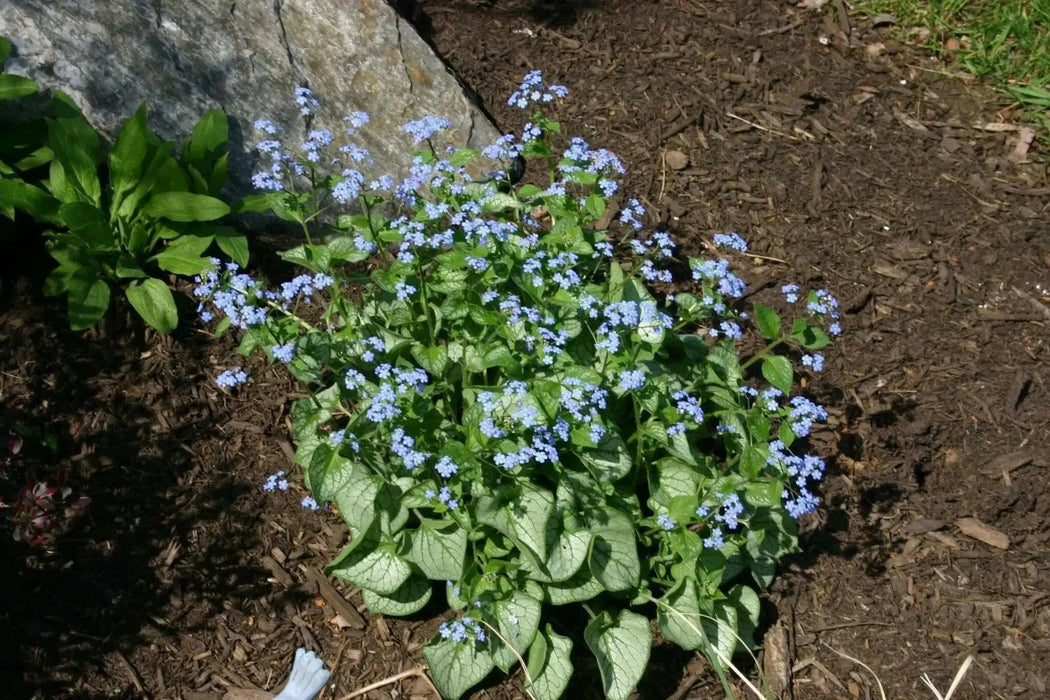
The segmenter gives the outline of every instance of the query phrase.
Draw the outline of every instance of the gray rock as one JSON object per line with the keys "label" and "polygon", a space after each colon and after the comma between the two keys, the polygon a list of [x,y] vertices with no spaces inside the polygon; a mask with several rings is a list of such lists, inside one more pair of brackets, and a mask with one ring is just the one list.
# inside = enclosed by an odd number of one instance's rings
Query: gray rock
{"label": "gray rock", "polygon": [[356,142],[370,150],[379,174],[405,175],[413,149],[411,138],[399,129],[402,124],[431,114],[449,118],[454,125],[433,139],[434,146],[466,146],[480,150],[500,136],[496,127],[467,97],[455,78],[407,22],[383,0],[0,0],[0,35],[10,38],[15,49],[6,66],[7,72],[30,76],[45,87],[69,93],[96,127],[111,138],[142,101],[149,105],[149,125],[165,139],[181,142],[204,111],[222,106],[230,120],[230,191],[246,195],[257,156],[250,149],[260,136],[251,129],[251,122],[264,117],[284,126],[295,136],[304,127],[291,93],[296,86],[309,86],[322,103],[313,123],[338,134],[342,116],[357,110],[368,112],[372,121],[354,137]]}

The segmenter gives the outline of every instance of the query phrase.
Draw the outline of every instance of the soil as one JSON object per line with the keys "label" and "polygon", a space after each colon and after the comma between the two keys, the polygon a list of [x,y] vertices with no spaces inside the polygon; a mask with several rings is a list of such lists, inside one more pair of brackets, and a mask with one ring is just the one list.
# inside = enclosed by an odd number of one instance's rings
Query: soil
{"label": "soil", "polygon": [[[986,87],[960,76],[834,0],[817,11],[770,0],[430,1],[402,8],[502,127],[519,128],[522,115],[504,101],[531,68],[572,90],[559,115],[565,131],[618,154],[630,170],[623,191],[640,199],[689,254],[716,232],[737,231],[752,244],[743,273],[760,296],[790,282],[827,288],[844,302],[844,334],[810,388],[829,406],[830,422],[815,440],[831,466],[818,513],[804,520],[803,554],[790,559],[765,599],[769,633],[765,653],[787,658],[792,698],[880,697],[932,698],[924,674],[944,693],[966,656],[975,658],[953,698],[1045,698],[1050,678],[1050,178],[1039,142],[1019,153],[1018,119]],[[4,537],[0,547],[0,696],[14,698],[219,698],[231,687],[270,689],[283,681],[295,646],[315,648],[334,670],[326,700],[422,665],[420,649],[436,628],[440,606],[407,620],[354,616],[361,595],[340,585],[319,589],[314,576],[347,537],[336,517],[300,511],[297,479],[288,493],[263,493],[264,478],[291,465],[287,412],[297,388],[282,374],[236,356],[233,338],[215,339],[194,327],[189,314],[171,338],[142,331],[119,305],[95,332],[71,333],[61,303],[38,296],[38,278],[15,279],[0,309],[0,396],[5,414],[57,438],[54,452],[28,439],[19,455],[4,457],[0,483],[9,502],[27,467],[42,475],[68,469],[70,486],[94,501],[50,555]],[[640,698],[725,698],[703,660],[661,644],[637,693]],[[368,698],[436,697],[423,677],[412,675],[367,693]],[[216,372],[238,364],[251,366],[254,382],[232,395],[214,386]],[[600,680],[582,654],[570,693],[600,698]],[[493,678],[474,698],[520,698],[520,678]]]}

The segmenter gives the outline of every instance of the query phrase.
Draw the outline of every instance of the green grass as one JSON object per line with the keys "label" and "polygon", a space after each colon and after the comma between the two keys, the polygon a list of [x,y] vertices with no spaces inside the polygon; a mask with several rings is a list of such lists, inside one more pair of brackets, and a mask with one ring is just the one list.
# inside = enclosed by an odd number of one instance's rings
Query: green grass
{"label": "green grass", "polygon": [[[857,0],[854,4],[858,11],[870,14],[886,12],[896,15],[900,29],[919,26],[930,30],[925,47],[947,60],[953,61],[972,74],[992,81],[1037,121],[1044,131],[1050,127],[1050,6],[1050,0]],[[953,52],[946,47],[951,38],[958,42],[959,49]]]}

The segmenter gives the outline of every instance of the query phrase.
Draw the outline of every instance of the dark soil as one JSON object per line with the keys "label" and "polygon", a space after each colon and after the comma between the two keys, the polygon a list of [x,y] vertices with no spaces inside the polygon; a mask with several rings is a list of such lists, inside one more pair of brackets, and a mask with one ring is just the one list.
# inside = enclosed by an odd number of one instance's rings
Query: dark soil
{"label": "dark soil", "polygon": [[[832,465],[819,513],[804,522],[804,554],[791,560],[767,597],[769,622],[784,630],[795,698],[879,697],[876,675],[889,698],[934,698],[920,678],[926,673],[943,694],[968,654],[976,659],[953,698],[1045,698],[1050,680],[1050,187],[1045,152],[1015,155],[1015,118],[986,88],[959,77],[860,17],[835,12],[839,0],[816,12],[760,0],[477,2],[430,0],[406,11],[500,125],[519,129],[522,115],[503,101],[531,68],[572,90],[560,115],[565,131],[618,153],[630,169],[624,192],[640,198],[690,254],[715,232],[737,231],[752,244],[744,276],[765,293],[788,282],[827,288],[844,302],[845,332],[813,388],[829,407],[832,420],[816,439]],[[27,466],[41,475],[68,468],[72,487],[94,498],[90,509],[49,555],[3,537],[0,556],[0,697],[217,699],[230,687],[271,688],[283,681],[296,645],[316,649],[334,670],[327,700],[422,664],[419,649],[435,630],[438,608],[409,621],[339,613],[341,595],[360,608],[360,594],[342,587],[320,590],[308,572],[322,567],[347,537],[337,518],[300,511],[301,492],[263,493],[264,478],[291,465],[287,411],[297,388],[278,371],[252,365],[254,382],[231,396],[213,384],[218,370],[243,363],[232,339],[217,340],[193,328],[190,318],[172,338],[145,333],[118,310],[95,332],[66,331],[63,304],[37,297],[34,279],[22,279],[0,308],[0,401],[6,414],[57,437],[56,452],[28,441],[20,455],[4,458],[0,484],[9,500]],[[640,688],[640,698],[725,698],[703,660],[661,645]],[[416,676],[368,693],[369,698],[435,697],[425,681]],[[582,656],[571,693],[588,698],[601,695],[596,671]],[[520,679],[494,680],[477,698],[520,698]]]}

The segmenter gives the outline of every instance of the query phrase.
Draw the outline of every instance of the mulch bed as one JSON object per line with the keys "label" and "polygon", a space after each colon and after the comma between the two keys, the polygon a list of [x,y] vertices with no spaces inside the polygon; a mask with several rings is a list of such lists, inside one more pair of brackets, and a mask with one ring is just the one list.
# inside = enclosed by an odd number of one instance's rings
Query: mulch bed
{"label": "mulch bed", "polygon": [[[891,699],[933,697],[920,678],[927,673],[943,693],[967,654],[976,660],[954,698],[1043,697],[1050,682],[1050,371],[1050,188],[1045,151],[1016,156],[1016,114],[1001,109],[988,89],[950,72],[861,17],[795,8],[790,3],[752,0],[481,2],[430,0],[406,11],[500,125],[518,129],[522,116],[503,100],[534,67],[572,92],[559,115],[565,131],[618,153],[630,169],[624,192],[639,198],[690,254],[715,232],[738,231],[756,252],[743,275],[760,295],[789,282],[826,287],[844,302],[845,332],[813,387],[832,415],[817,439],[831,466],[819,513],[804,522],[803,554],[791,559],[766,599],[769,624],[778,621],[795,675],[794,698],[878,697],[872,670]],[[262,493],[265,476],[291,465],[287,411],[298,389],[281,373],[251,363],[253,383],[231,396],[212,382],[218,371],[243,362],[229,337],[217,341],[186,322],[172,338],[143,333],[118,308],[96,332],[68,332],[62,304],[36,296],[32,280],[22,279],[0,306],[0,401],[7,412],[58,437],[57,452],[29,443],[1,476],[5,490],[18,486],[24,466],[45,474],[63,466],[94,503],[51,556],[7,540],[0,541],[0,686],[3,697],[217,699],[230,687],[272,688],[284,680],[295,646],[315,648],[334,670],[326,700],[422,664],[420,649],[440,621],[440,605],[407,620],[362,616],[361,595],[341,585],[319,586],[315,574],[347,539],[338,517],[299,511],[300,493]],[[665,645],[656,648],[639,698],[722,698],[725,694],[702,660]],[[424,679],[413,676],[368,693],[367,698],[434,697]],[[582,654],[570,694],[601,697],[595,668]],[[521,698],[519,678],[493,679],[475,698]]]}

